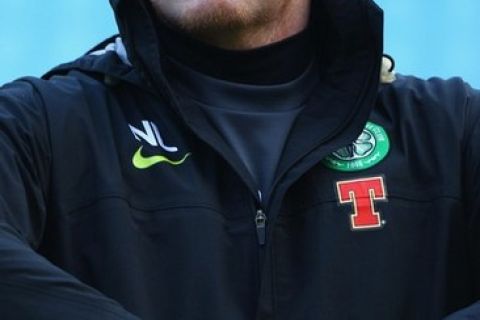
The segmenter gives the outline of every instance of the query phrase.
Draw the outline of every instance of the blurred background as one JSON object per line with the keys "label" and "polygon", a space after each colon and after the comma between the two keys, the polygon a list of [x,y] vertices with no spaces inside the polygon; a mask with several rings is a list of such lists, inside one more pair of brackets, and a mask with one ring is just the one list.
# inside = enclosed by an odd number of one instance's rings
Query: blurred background
{"label": "blurred background", "polygon": [[[395,58],[398,71],[404,74],[413,74],[425,78],[432,76],[448,77],[457,75],[461,76],[476,87],[480,89],[480,17],[480,0],[376,0],[385,12],[385,51]],[[74,59],[105,38],[116,33],[116,26],[107,0],[0,0],[0,84],[25,75],[39,76],[57,64]]]}

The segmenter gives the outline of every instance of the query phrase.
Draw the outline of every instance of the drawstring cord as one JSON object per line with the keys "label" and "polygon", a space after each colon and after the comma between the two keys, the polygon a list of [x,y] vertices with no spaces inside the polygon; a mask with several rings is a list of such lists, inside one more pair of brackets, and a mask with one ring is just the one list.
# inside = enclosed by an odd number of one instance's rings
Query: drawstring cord
{"label": "drawstring cord", "polygon": [[394,68],[395,68],[395,62],[393,58],[390,55],[384,54],[382,58],[382,62],[380,78],[382,84],[386,84],[393,83],[396,79]]}

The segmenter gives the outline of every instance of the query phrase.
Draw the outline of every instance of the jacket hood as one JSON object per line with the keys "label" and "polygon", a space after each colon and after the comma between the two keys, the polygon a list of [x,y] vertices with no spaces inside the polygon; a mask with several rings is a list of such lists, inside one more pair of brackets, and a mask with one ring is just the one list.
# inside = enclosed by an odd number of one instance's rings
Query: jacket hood
{"label": "jacket hood", "polygon": [[[383,48],[383,11],[371,0],[313,0],[311,20],[321,53],[320,59],[323,79],[330,82],[336,88],[347,88],[352,89],[365,84],[373,71],[380,75],[381,56]],[[131,68],[132,64],[142,77],[162,88],[165,86],[166,81],[163,70],[164,55],[162,51],[162,39],[158,37],[155,19],[149,0],[109,0],[114,13],[120,33],[121,43],[117,35],[104,41],[89,52],[101,52],[116,51],[125,66]],[[82,58],[71,63],[64,64],[47,73],[44,78],[73,69],[112,75],[118,78],[138,80],[139,77],[132,76],[126,77],[127,69],[117,70],[112,70],[111,64],[93,60],[86,60]],[[369,79],[368,84],[374,84]]]}
{"label": "jacket hood", "polygon": [[[361,85],[366,83],[366,79],[374,68],[378,69],[376,75],[381,74],[379,69],[383,47],[383,13],[372,0],[312,0],[312,22],[316,31],[318,42],[322,56],[320,60],[322,64],[323,77],[334,82],[335,87],[342,87],[342,83],[348,83],[353,82]],[[126,47],[130,61],[154,82],[160,86],[165,79],[162,70],[163,61],[162,43],[158,36],[152,9],[149,0],[128,1],[124,0],[109,0],[115,15],[122,39]]]}
{"label": "jacket hood", "polygon": [[[323,81],[329,82],[329,86],[350,96],[356,100],[367,93],[367,87],[376,92],[378,85],[383,48],[383,11],[371,0],[313,0],[311,21],[317,37],[321,55],[320,60]],[[110,0],[123,41],[130,61],[140,72],[144,76],[158,88],[165,89],[166,81],[162,66],[165,57],[162,51],[162,41],[158,36],[150,0],[138,0],[134,1],[120,0]]]}

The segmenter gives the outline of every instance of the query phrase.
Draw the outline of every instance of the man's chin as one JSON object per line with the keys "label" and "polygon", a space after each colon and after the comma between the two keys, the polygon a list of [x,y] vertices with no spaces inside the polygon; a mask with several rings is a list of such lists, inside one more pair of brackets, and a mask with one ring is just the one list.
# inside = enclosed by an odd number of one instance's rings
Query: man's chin
{"label": "man's chin", "polygon": [[257,1],[243,0],[187,0],[178,2],[183,6],[167,5],[157,5],[157,11],[171,24],[187,32],[195,34],[203,34],[209,32],[247,27],[259,23],[265,15],[262,11],[262,6]]}

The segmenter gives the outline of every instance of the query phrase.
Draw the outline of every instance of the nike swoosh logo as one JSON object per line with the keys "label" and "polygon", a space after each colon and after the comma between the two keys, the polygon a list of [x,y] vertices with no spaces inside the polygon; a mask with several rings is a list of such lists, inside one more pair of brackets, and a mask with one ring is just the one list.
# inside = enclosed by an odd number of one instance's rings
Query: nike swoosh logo
{"label": "nike swoosh logo", "polygon": [[132,162],[135,168],[140,169],[147,169],[157,164],[161,163],[165,163],[169,164],[173,166],[178,166],[182,164],[187,160],[191,153],[187,153],[183,158],[177,161],[172,160],[166,157],[161,155],[157,155],[146,157],[142,155],[143,146],[141,146],[136,152],[132,158]]}

